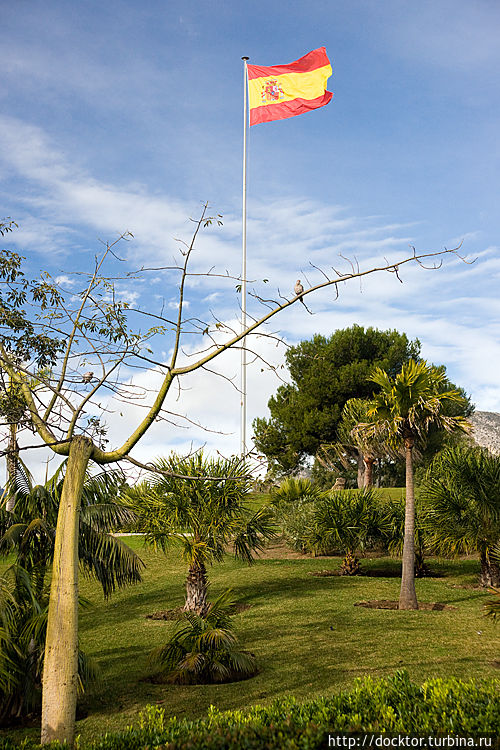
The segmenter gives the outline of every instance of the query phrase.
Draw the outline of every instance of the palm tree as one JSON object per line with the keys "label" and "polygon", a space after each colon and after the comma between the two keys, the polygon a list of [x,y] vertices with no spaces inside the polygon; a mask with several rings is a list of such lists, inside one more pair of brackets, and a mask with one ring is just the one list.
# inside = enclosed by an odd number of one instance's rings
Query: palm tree
{"label": "palm tree", "polygon": [[[124,477],[120,471],[106,472],[93,476],[87,475],[83,490],[79,523],[79,535],[78,548],[80,564],[84,572],[98,580],[102,587],[104,595],[108,597],[116,588],[142,581],[140,572],[144,565],[138,555],[119,539],[110,533],[133,519],[133,512],[121,502],[118,497],[124,485]],[[15,552],[16,563],[28,572],[32,581],[35,597],[41,595],[53,554],[58,509],[63,485],[66,461],[44,485],[34,485],[32,477],[24,464],[18,462],[13,496],[14,504],[11,513],[0,507],[0,556]]]}
{"label": "palm tree", "polygon": [[[48,604],[48,579],[54,550],[55,530],[65,468],[64,463],[44,485],[33,485],[33,479],[20,459],[16,468],[15,483],[10,485],[7,497],[15,500],[11,511],[0,507],[0,555],[15,554],[15,562],[0,580],[0,721],[30,713],[41,701],[41,680],[44,658]],[[143,564],[137,554],[121,541],[110,535],[110,531],[131,520],[131,511],[116,499],[124,483],[122,472],[111,472],[87,478],[83,490],[78,544],[80,563],[85,572],[98,580],[106,597],[118,587],[141,580],[140,572]],[[95,669],[83,653],[78,652],[78,677],[80,691],[95,675]]]}
{"label": "palm tree", "polygon": [[257,671],[256,659],[254,655],[238,648],[238,640],[232,628],[231,617],[234,607],[231,590],[226,590],[215,601],[209,604],[206,611],[203,615],[190,611],[184,613],[183,619],[177,626],[169,642],[164,646],[154,651],[151,656],[151,662],[159,665],[166,681],[178,684],[220,683],[244,679],[253,676]]}
{"label": "palm tree", "polygon": [[[19,456],[19,446],[17,438],[19,430],[27,426],[31,426],[30,413],[20,385],[12,381],[2,369],[0,375],[0,416],[5,420],[5,424],[8,429],[8,436],[6,456],[7,478],[7,484],[14,492]],[[44,380],[49,377],[51,371],[47,368],[40,368],[35,377],[28,378],[27,382],[32,392],[39,389]],[[5,505],[6,510],[12,510],[15,500],[13,495],[8,495]]]}
{"label": "palm tree", "polygon": [[386,444],[395,454],[404,455],[406,468],[406,489],[405,522],[401,586],[399,604],[399,609],[419,609],[415,589],[415,502],[413,468],[415,447],[419,442],[423,442],[428,431],[432,425],[450,432],[458,430],[468,431],[469,425],[463,417],[446,415],[445,408],[446,403],[464,403],[464,397],[456,390],[446,390],[447,382],[443,368],[433,366],[424,361],[410,360],[393,379],[383,370],[377,367],[369,377],[381,389],[373,396],[368,413],[372,421],[358,425],[357,431],[368,436],[381,432],[386,434]]}
{"label": "palm tree", "polygon": [[446,554],[478,553],[480,558],[480,581],[483,586],[500,587],[500,569],[498,551],[500,536],[500,458],[477,446],[457,446],[445,449],[430,466],[421,488],[421,496],[425,504],[425,523],[431,542],[439,552]]}
{"label": "palm tree", "polygon": [[299,478],[288,477],[283,480],[278,488],[271,489],[271,504],[277,507],[286,507],[292,503],[299,503],[305,500],[307,501],[316,499],[322,494],[320,489],[309,479],[303,477]]}
{"label": "palm tree", "polygon": [[360,565],[355,553],[373,545],[377,541],[381,539],[383,532],[383,518],[379,510],[375,491],[371,488],[364,488],[360,490],[344,490],[336,492],[327,492],[315,504],[313,525],[314,531],[311,541],[313,547],[317,552],[324,553],[340,548],[344,553],[344,557],[341,568],[341,575],[356,575],[360,573]]}
{"label": "palm tree", "polygon": [[201,451],[184,458],[173,454],[154,463],[155,470],[147,480],[127,491],[128,502],[138,516],[137,528],[146,533],[147,542],[166,550],[173,541],[181,544],[183,558],[188,564],[184,610],[203,615],[209,606],[207,599],[207,565],[223,560],[227,548],[231,547],[236,557],[251,563],[254,553],[263,550],[265,540],[274,535],[273,513],[270,508],[253,509],[249,497],[252,481],[246,464],[238,457],[209,459]]}
{"label": "palm tree", "polygon": [[[387,451],[384,441],[384,435],[379,433],[375,428],[375,421],[370,411],[371,405],[369,399],[353,398],[347,401],[343,408],[342,417],[338,430],[339,446],[343,449],[353,449],[363,458],[364,470],[362,485],[368,488],[373,485],[373,466],[376,459],[387,456]],[[373,423],[374,427],[371,431],[360,432],[356,430],[357,424]]]}
{"label": "palm tree", "polygon": [[[16,563],[7,568],[0,578],[0,725],[7,724],[39,709],[41,701],[41,688],[48,610],[48,591],[47,586],[40,595],[35,595],[29,573]],[[98,680],[98,669],[91,659],[79,650],[78,655],[78,689],[81,694],[90,684]]]}

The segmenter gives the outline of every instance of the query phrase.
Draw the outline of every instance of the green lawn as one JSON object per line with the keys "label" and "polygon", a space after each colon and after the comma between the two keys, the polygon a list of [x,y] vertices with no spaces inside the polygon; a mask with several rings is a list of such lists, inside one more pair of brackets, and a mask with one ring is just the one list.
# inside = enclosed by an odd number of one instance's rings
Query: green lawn
{"label": "green lawn", "polygon": [[[101,664],[103,685],[82,700],[90,715],[79,721],[77,731],[85,739],[135,723],[139,710],[148,703],[159,703],[173,716],[199,717],[212,704],[223,710],[267,702],[285,692],[304,699],[350,686],[355,677],[367,674],[383,676],[405,667],[417,683],[431,676],[500,677],[493,663],[500,658],[499,647],[500,626],[482,617],[481,606],[488,594],[474,588],[478,564],[475,560],[431,561],[431,568],[444,577],[417,581],[417,596],[423,601],[438,601],[455,605],[457,610],[405,612],[366,609],[352,605],[362,599],[398,599],[398,561],[389,559],[363,560],[365,570],[385,574],[352,578],[310,576],[309,572],[340,567],[339,558],[261,559],[251,568],[230,559],[210,570],[213,596],[229,586],[251,607],[234,618],[243,647],[256,653],[261,669],[259,676],[244,682],[215,686],[180,686],[155,685],[143,680],[148,674],[148,652],[166,640],[174,625],[170,622],[150,620],[144,616],[156,610],[175,607],[182,603],[185,567],[174,551],[167,556],[142,548],[141,538],[131,537],[128,543],[139,549],[147,565],[142,584],[117,593],[107,603],[95,584],[84,579],[80,591],[93,605],[81,612],[81,647]],[[28,732],[36,737],[37,729]]]}

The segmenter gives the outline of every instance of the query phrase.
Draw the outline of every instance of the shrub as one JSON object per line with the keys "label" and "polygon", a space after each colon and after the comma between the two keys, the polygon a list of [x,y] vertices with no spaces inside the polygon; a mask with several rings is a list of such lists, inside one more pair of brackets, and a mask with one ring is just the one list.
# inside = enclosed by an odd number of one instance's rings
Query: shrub
{"label": "shrub", "polygon": [[[407,672],[399,671],[393,677],[381,679],[367,677],[356,680],[352,690],[302,703],[291,697],[278,698],[268,706],[255,705],[246,711],[219,711],[211,706],[206,718],[196,721],[166,717],[164,708],[149,706],[140,716],[139,726],[118,734],[108,735],[90,744],[80,743],[80,750],[138,750],[160,748],[171,750],[279,750],[284,747],[305,750],[324,750],[328,745],[328,733],[351,733],[402,734],[424,736],[444,734],[474,737],[481,735],[500,736],[500,694],[498,681],[464,681],[453,678],[428,680],[420,687],[411,682]],[[5,739],[0,745],[0,750],[11,750],[19,746]],[[28,743],[25,749],[37,747]]]}

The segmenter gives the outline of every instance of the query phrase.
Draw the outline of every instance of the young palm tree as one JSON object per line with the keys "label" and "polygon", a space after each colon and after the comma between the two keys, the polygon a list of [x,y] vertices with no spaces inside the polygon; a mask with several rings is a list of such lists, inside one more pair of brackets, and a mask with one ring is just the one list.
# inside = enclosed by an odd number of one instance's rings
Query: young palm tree
{"label": "young palm tree", "polygon": [[425,523],[431,542],[439,552],[446,554],[478,553],[480,558],[480,581],[483,586],[500,587],[500,560],[496,549],[500,538],[500,458],[477,446],[458,446],[445,449],[432,463],[422,484],[421,495],[425,505]]}
{"label": "young palm tree", "polygon": [[457,390],[446,390],[447,382],[443,368],[434,367],[423,361],[410,360],[393,379],[382,369],[376,368],[369,378],[379,386],[379,392],[374,394],[369,411],[371,422],[358,425],[357,431],[368,436],[381,431],[386,434],[386,444],[396,453],[404,455],[406,468],[406,496],[401,588],[399,602],[399,609],[418,609],[415,585],[414,563],[415,559],[415,503],[413,470],[415,445],[424,440],[431,424],[448,431],[469,430],[469,425],[463,417],[446,415],[444,408],[447,403],[461,403],[465,400]]}
{"label": "young palm tree", "polygon": [[265,540],[274,535],[273,513],[267,506],[256,510],[252,507],[249,497],[252,481],[246,464],[237,457],[229,459],[208,459],[199,452],[185,458],[175,455],[156,461],[155,468],[168,474],[152,473],[148,480],[127,491],[128,502],[138,517],[137,528],[146,533],[146,541],[165,550],[173,541],[181,544],[183,557],[188,564],[184,610],[203,615],[207,610],[207,565],[222,561],[229,546],[237,558],[252,563],[254,553],[263,550]]}
{"label": "young palm tree", "polygon": [[288,477],[283,480],[279,487],[271,490],[271,502],[274,507],[286,507],[290,504],[317,499],[321,495],[321,491],[310,479],[304,478],[298,478]]}
{"label": "young palm tree", "polygon": [[257,671],[256,659],[254,655],[239,648],[237,638],[232,628],[231,617],[234,605],[231,590],[227,590],[208,606],[206,612],[202,615],[189,611],[184,613],[183,621],[178,624],[174,633],[166,645],[154,651],[151,656],[151,662],[158,665],[167,682],[181,684],[220,683],[244,679],[253,676]]}
{"label": "young palm tree", "polygon": [[317,552],[326,552],[340,548],[344,554],[341,570],[341,575],[356,575],[360,573],[360,565],[355,553],[373,545],[377,541],[381,539],[383,534],[383,518],[379,510],[375,491],[371,488],[364,488],[360,490],[346,490],[324,493],[323,497],[315,503],[312,544]]}

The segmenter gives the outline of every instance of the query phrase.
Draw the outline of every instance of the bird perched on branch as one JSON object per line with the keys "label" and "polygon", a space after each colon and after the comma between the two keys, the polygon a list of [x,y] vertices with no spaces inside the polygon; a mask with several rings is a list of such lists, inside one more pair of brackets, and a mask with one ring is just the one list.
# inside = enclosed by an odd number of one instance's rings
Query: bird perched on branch
{"label": "bird perched on branch", "polygon": [[91,382],[94,375],[94,371],[90,371],[85,373],[82,375],[82,382],[86,383],[90,383]]}
{"label": "bird perched on branch", "polygon": [[300,300],[303,304],[305,304],[303,300],[301,295],[303,294],[304,290],[303,286],[301,283],[300,279],[298,279],[294,287],[294,291],[297,296],[299,296]]}

